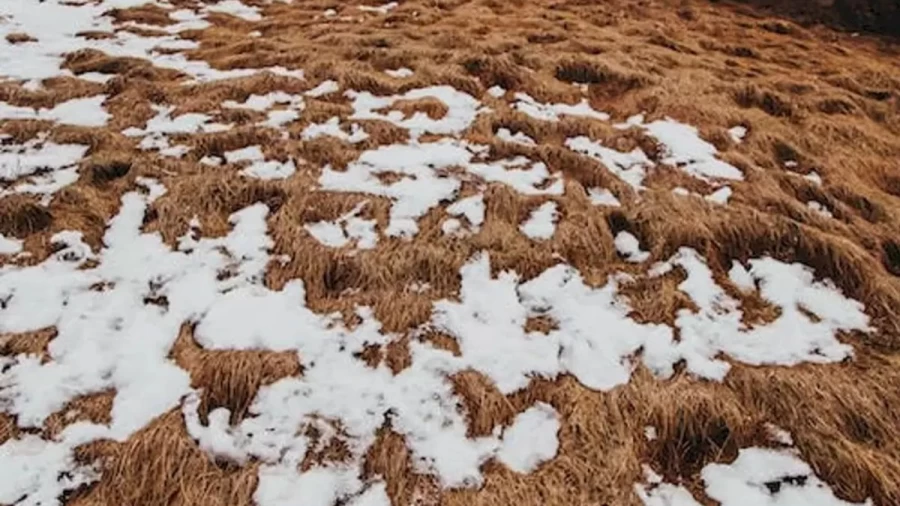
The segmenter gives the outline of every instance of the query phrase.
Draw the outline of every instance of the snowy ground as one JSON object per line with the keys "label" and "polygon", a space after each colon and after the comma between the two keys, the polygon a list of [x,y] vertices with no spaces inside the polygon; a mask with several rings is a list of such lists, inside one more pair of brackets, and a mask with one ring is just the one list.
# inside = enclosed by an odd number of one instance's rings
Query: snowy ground
{"label": "snowy ground", "polygon": [[[489,251],[476,253],[460,268],[460,293],[433,301],[429,323],[409,330],[411,362],[399,372],[359,357],[368,346],[386,347],[404,336],[385,331],[369,307],[357,306],[358,324],[307,308],[306,279],[293,279],[278,291],[265,284],[268,265],[279,261],[267,220],[274,211],[261,202],[232,213],[227,235],[207,238],[199,221],[174,246],[142,228],[151,205],[167,195],[163,181],[139,177],[121,199],[98,248],[92,248],[77,228],[53,233],[53,254],[30,262],[22,237],[0,236],[0,338],[55,327],[46,355],[0,356],[0,411],[13,416],[22,433],[0,444],[0,504],[57,505],[67,493],[104,479],[103,462],[76,462],[73,451],[81,445],[100,440],[126,441],[162,414],[180,408],[187,431],[206,454],[241,466],[261,461],[254,502],[261,506],[296,504],[390,505],[385,482],[363,474],[364,459],[386,419],[415,456],[415,472],[435,477],[442,488],[481,488],[484,464],[492,461],[525,475],[557,459],[560,427],[566,423],[556,407],[538,401],[487,436],[471,438],[468,417],[448,378],[464,370],[478,371],[507,396],[526,390],[534,381],[570,375],[588,390],[609,391],[628,383],[637,367],[644,367],[664,382],[680,369],[696,381],[724,381],[735,363],[762,366],[839,363],[855,356],[840,334],[875,332],[865,307],[804,265],[766,257],[734,259],[726,278],[715,274],[703,252],[687,247],[655,262],[637,234],[622,230],[614,237],[614,247],[627,269],[593,285],[564,257],[529,280],[513,270],[495,271]],[[274,92],[221,102],[219,110],[249,110],[264,117],[255,125],[289,144],[328,138],[355,146],[370,139],[365,125],[378,120],[408,132],[406,141],[364,149],[344,167],[320,166],[312,192],[359,197],[352,210],[336,218],[301,224],[305,239],[349,255],[418,239],[422,220],[443,208],[442,235],[461,241],[482,233],[488,221],[487,189],[500,185],[532,200],[517,229],[532,242],[551,241],[566,218],[563,201],[584,198],[601,213],[641,199],[648,179],[665,165],[710,190],[707,195],[676,188],[677,197],[725,207],[745,172],[726,161],[696,128],[672,118],[613,118],[584,99],[575,103],[544,103],[524,93],[495,87],[479,97],[446,85],[419,87],[394,96],[347,88],[334,81],[306,79],[303,70],[278,67],[220,70],[183,54],[197,45],[181,34],[210,27],[208,16],[224,13],[249,23],[264,22],[267,2],[153,3],[172,21],[162,29],[113,20],[108,10],[143,5],[146,0],[106,0],[91,2],[21,0],[0,3],[0,36],[28,33],[35,41],[0,43],[0,76],[37,92],[45,79],[74,75],[64,68],[65,54],[82,49],[145,59],[155,66],[182,72],[184,84],[220,81],[266,73],[299,82],[304,93]],[[36,109],[0,100],[0,119],[41,121],[45,131],[22,143],[7,135],[0,150],[0,198],[31,194],[43,206],[51,206],[59,192],[86,177],[79,168],[91,145],[53,142],[46,135],[60,125],[107,129],[114,118],[105,108],[107,96],[99,93]],[[639,147],[625,152],[583,134],[562,141],[571,154],[600,162],[623,186],[584,188],[574,197],[574,181],[536,156],[492,157],[490,147],[466,136],[475,123],[501,106],[548,124],[574,117],[652,138],[662,152],[653,158]],[[296,351],[304,372],[261,388],[245,418],[233,424],[227,408],[199,416],[201,392],[192,387],[190,375],[171,359],[171,349],[184,324],[194,324],[196,342],[205,349]],[[701,473],[706,495],[723,505],[849,505],[836,497],[788,443],[772,448],[745,447],[735,462],[708,464]],[[190,160],[193,137],[229,132],[237,127],[204,112],[179,113],[167,104],[153,104],[154,116],[142,125],[113,132],[140,151],[163,159]],[[209,171],[238,166],[236,177],[276,182],[291,180],[307,162],[291,157],[268,157],[264,145],[250,144],[191,162]],[[640,281],[672,276],[689,306],[677,310],[670,323],[645,323],[632,318],[632,303],[620,288]],[[49,418],[80,396],[114,390],[110,424],[75,422],[50,439],[39,431]],[[684,486],[664,482],[648,466],[645,479],[634,484],[635,495],[648,506],[700,504]],[[334,437],[347,446],[351,459],[299,469],[307,454]],[[304,119],[308,102],[329,95],[353,110],[349,115],[313,122]],[[778,315],[762,323],[746,323],[744,299],[763,300]],[[397,104],[420,100],[439,101],[447,110],[439,119],[421,112],[404,114]],[[527,133],[503,128],[494,132],[498,141],[531,150],[537,143]],[[457,342],[458,354],[415,337],[439,329]],[[358,7],[363,16],[385,16],[398,7],[394,4]],[[532,318],[546,318],[556,323],[547,333],[525,330]],[[723,124],[737,144],[753,133],[740,125]],[[365,213],[374,201],[386,202],[390,210],[384,218]],[[114,76],[89,72],[77,78],[103,84]],[[833,219],[826,206],[811,200],[808,207],[824,219]],[[399,67],[388,74],[393,79],[410,79],[414,71]],[[309,426],[326,435],[316,443],[305,435]],[[113,37],[85,38],[88,30],[114,33]],[[156,36],[140,35],[138,28],[152,28]],[[292,135],[290,125],[306,124]]]}

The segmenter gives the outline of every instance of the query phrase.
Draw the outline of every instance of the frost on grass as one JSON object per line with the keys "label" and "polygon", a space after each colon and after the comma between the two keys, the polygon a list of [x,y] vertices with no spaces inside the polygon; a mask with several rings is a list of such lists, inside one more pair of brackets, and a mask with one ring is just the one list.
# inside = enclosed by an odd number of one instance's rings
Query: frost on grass
{"label": "frost on grass", "polygon": [[[706,496],[724,506],[764,505],[771,506],[871,506],[871,500],[861,503],[851,503],[837,498],[829,487],[818,478],[808,464],[801,460],[794,451],[787,449],[773,449],[752,447],[740,450],[737,459],[729,464],[708,464],[701,472]],[[701,506],[699,502],[682,486],[666,483],[649,468],[645,468],[647,485],[639,484],[635,486],[636,493],[645,506]]]}

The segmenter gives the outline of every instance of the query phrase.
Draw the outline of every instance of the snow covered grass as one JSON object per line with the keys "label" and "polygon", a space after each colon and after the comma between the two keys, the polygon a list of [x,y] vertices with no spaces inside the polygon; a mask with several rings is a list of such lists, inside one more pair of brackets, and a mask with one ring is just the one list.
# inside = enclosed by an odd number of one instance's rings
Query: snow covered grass
{"label": "snow covered grass", "polygon": [[[892,154],[897,154],[894,69],[873,58],[838,57],[835,41],[804,30],[802,59],[783,31],[740,24],[729,9],[625,3],[547,7],[538,3],[461,3],[450,8],[418,0],[326,6],[304,0],[176,2],[27,0],[0,4],[0,400],[0,477],[0,504],[82,504],[376,505],[437,504],[740,504],[741,499],[770,504],[893,504],[900,493],[900,444],[895,439],[897,296],[895,240],[900,207]],[[773,81],[757,71],[760,57],[771,74],[792,78]]]}
{"label": "snow covered grass", "polygon": [[[741,450],[736,460],[730,464],[711,464],[705,467],[701,473],[707,496],[725,506],[736,506],[744,504],[763,504],[775,506],[849,506],[862,503],[853,503],[837,498],[829,487],[818,479],[810,467],[793,453],[789,451],[752,447]],[[637,493],[645,506],[697,506],[701,504],[684,488],[664,482],[649,468],[646,472],[649,486],[636,486]],[[865,506],[871,506],[871,501],[866,501]]]}

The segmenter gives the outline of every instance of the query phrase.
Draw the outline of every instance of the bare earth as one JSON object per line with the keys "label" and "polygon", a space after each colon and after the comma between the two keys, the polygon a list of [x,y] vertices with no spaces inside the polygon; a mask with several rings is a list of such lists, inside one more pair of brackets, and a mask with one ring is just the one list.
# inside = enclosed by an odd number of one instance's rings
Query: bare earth
{"label": "bare earth", "polygon": [[[392,7],[345,2],[240,0],[247,10],[204,11],[201,0],[169,0],[108,11],[104,27],[71,36],[87,42],[161,36],[197,44],[156,48],[154,58],[120,55],[88,45],[59,47],[61,68],[54,77],[1,61],[0,124],[5,153],[49,143],[87,147],[73,156],[78,178],[38,194],[18,186],[50,173],[46,163],[24,173],[22,158],[5,158],[0,186],[0,237],[12,245],[0,251],[0,429],[0,464],[22,462],[10,443],[35,437],[72,456],[61,473],[89,465],[97,475],[69,488],[47,470],[38,481],[60,494],[45,498],[24,484],[9,504],[127,505],[362,504],[362,491],[378,482],[393,505],[654,505],[645,468],[689,492],[699,504],[731,504],[709,489],[709,464],[730,464],[747,448],[784,449],[810,466],[810,475],[846,503],[900,504],[900,145],[900,49],[888,39],[799,24],[741,4],[692,0],[405,0]],[[242,459],[203,446],[197,430],[212,426],[216,408],[233,436],[244,420],[260,418],[260,391],[318,369],[304,343],[277,345],[276,294],[291,294],[315,316],[333,314],[347,335],[380,323],[376,336],[345,356],[363,369],[397,377],[420,366],[423,350],[467,364],[446,370],[446,399],[455,399],[465,442],[495,437],[528,409],[544,405],[558,424],[558,448],[523,473],[496,452],[476,460],[480,473],[453,484],[439,457],[427,458],[396,404],[375,415],[372,437],[352,433],[360,421],[353,389],[332,385],[333,396],[295,428],[310,447],[289,465],[284,447],[276,465],[294,472],[348,467],[360,485],[325,498],[264,496],[260,483],[276,463],[238,444]],[[501,340],[512,324],[531,343],[546,337],[566,357],[566,334],[583,317],[598,323],[577,328],[603,336],[608,327],[589,318],[599,299],[589,299],[577,314],[552,309],[612,283],[629,336],[654,328],[671,334],[672,360],[658,368],[650,361],[650,338],[615,354],[604,370],[623,368],[622,377],[589,383],[574,365],[500,381],[511,370],[471,358],[479,340]],[[676,343],[688,341],[685,315],[701,314],[696,329],[739,307],[734,329],[773,328],[766,350],[713,345],[697,363]],[[94,327],[72,323],[110,313],[130,283],[135,306],[148,313],[147,329],[167,329],[155,345],[126,358],[136,323],[110,317]],[[547,304],[527,305],[525,285],[561,264],[581,286]],[[190,263],[149,280],[113,268],[114,258],[156,273],[176,258],[141,252],[172,251],[193,233],[191,251],[231,259]],[[202,306],[203,294],[175,291],[209,266],[215,294],[248,289],[257,306]],[[55,261],[71,276],[91,273],[83,288],[60,288],[59,300],[34,291],[25,306],[26,272],[46,287]],[[112,334],[92,355],[116,348],[108,365],[83,373],[66,353],[106,331]],[[54,109],[68,100],[95,97],[109,116],[92,125]],[[160,365],[185,373],[183,384],[148,366],[142,389],[125,393],[126,375],[155,352]],[[47,35],[4,30],[0,61],[44,44]],[[508,289],[528,307],[506,322],[496,316],[503,271],[518,273]],[[169,54],[219,70],[258,69],[241,75],[203,75],[158,63]],[[810,274],[802,291],[756,263],[766,258]],[[84,420],[111,432],[69,444],[67,428]],[[170,34],[180,9],[205,22]],[[147,417],[124,428],[128,402],[146,406]],[[718,290],[707,314],[698,287],[706,278]],[[165,129],[181,115],[195,114],[198,127]],[[678,156],[678,146],[697,141],[701,152]],[[551,108],[551,104],[581,105],[580,116]],[[860,308],[857,320],[835,316],[839,308]],[[94,253],[56,261],[82,244]],[[51,317],[32,316],[36,308],[59,305]],[[58,237],[62,231],[81,231],[83,243]],[[822,337],[794,353],[790,341]],[[789,443],[772,436],[773,426],[791,435]],[[494,277],[477,278],[480,258]],[[238,245],[258,232],[269,241]],[[71,293],[97,298],[80,307]],[[119,255],[131,243],[138,254]],[[9,112],[15,107],[52,112]]]}

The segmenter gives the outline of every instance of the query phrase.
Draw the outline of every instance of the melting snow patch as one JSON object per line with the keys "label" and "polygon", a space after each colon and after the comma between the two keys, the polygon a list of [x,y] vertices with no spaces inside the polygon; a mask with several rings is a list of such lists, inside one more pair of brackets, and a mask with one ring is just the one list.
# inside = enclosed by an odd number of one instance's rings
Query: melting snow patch
{"label": "melting snow patch", "polygon": [[720,188],[711,194],[704,197],[707,200],[714,203],[722,205],[727,204],[728,201],[733,192],[731,188],[727,186]]}
{"label": "melting snow patch", "polygon": [[447,213],[456,216],[465,216],[471,225],[476,229],[484,222],[485,214],[485,207],[483,194],[478,194],[470,197],[463,198],[451,205],[447,207]]}
{"label": "melting snow patch", "polygon": [[283,162],[276,160],[270,160],[266,161],[255,161],[243,170],[241,172],[242,175],[253,178],[267,180],[285,179],[296,173],[296,167],[294,161],[290,160]]}
{"label": "melting snow patch", "polygon": [[814,171],[813,171],[803,176],[803,178],[809,181],[818,186],[822,185],[823,181],[820,175]]}
{"label": "melting snow patch", "polygon": [[8,238],[1,233],[0,234],[0,255],[12,255],[20,253],[22,251],[23,245],[22,241],[14,238]]}
{"label": "melting snow patch", "polygon": [[514,134],[508,129],[504,128],[500,128],[496,133],[497,138],[501,141],[529,146],[535,146],[536,144],[534,140],[522,132],[517,132]]}
{"label": "melting snow patch", "polygon": [[24,176],[28,176],[40,171],[55,171],[76,165],[85,155],[89,146],[70,144],[57,144],[46,140],[46,136],[41,135],[20,145],[10,144],[0,145],[0,180],[7,181],[12,181]]}
{"label": "melting snow patch", "polygon": [[641,263],[649,259],[651,253],[641,250],[638,239],[633,235],[626,231],[621,231],[616,236],[614,240],[614,244],[618,252],[630,262],[637,263]]}
{"label": "melting snow patch", "polygon": [[279,129],[285,125],[294,121],[300,117],[299,111],[288,109],[286,110],[275,110],[267,112],[267,119],[260,124],[267,127]]}
{"label": "melting snow patch", "polygon": [[487,182],[499,182],[507,185],[524,195],[562,195],[564,191],[563,180],[559,174],[550,174],[546,165],[542,162],[533,162],[525,157],[515,157],[517,158],[489,163],[469,163],[465,168],[471,173],[481,178]]}
{"label": "melting snow patch", "polygon": [[303,226],[318,242],[329,247],[338,248],[348,245],[352,241],[357,241],[356,246],[361,249],[370,249],[375,247],[378,237],[375,227],[377,221],[363,219],[358,216],[367,203],[363,201],[348,213],[333,221],[323,221]]}
{"label": "melting snow patch", "polygon": [[[450,86],[433,86],[425,88],[411,90],[405,94],[385,97],[378,97],[368,92],[347,91],[345,95],[352,99],[354,112],[350,119],[364,120],[369,119],[386,121],[409,130],[411,136],[415,138],[426,133],[441,135],[459,134],[471,125],[478,113],[479,101],[469,95]],[[375,111],[390,107],[396,102],[402,100],[418,100],[427,98],[439,100],[447,106],[447,112],[443,118],[433,119],[423,112],[419,111],[406,119],[401,111],[394,110],[384,114]]]}
{"label": "melting snow patch", "polygon": [[409,77],[415,73],[411,69],[403,67],[403,68],[385,70],[386,74],[392,77],[401,79]]}
{"label": "melting snow patch", "polygon": [[[151,26],[155,30],[162,30],[166,35],[145,37],[126,30],[116,30],[124,26],[147,27],[133,22],[118,24],[107,13],[113,8],[126,8],[145,4],[146,0],[107,0],[103,2],[83,2],[79,4],[59,1],[22,0],[14,2],[0,2],[0,16],[6,20],[0,27],[0,37],[17,31],[36,35],[41,40],[34,44],[4,45],[4,58],[0,59],[0,75],[30,81],[25,85],[30,89],[39,89],[41,80],[53,77],[73,75],[70,71],[60,68],[64,62],[63,55],[86,49],[98,50],[115,57],[134,57],[148,60],[156,67],[173,69],[183,72],[192,78],[189,83],[248,76],[263,72],[303,79],[302,71],[292,71],[278,67],[263,69],[237,69],[222,71],[211,68],[207,62],[200,60],[188,60],[184,54],[156,50],[165,49],[178,51],[197,47],[195,42],[178,38],[184,30],[204,29],[210,25],[197,12],[187,9],[169,10],[168,17],[176,23],[165,27]],[[254,18],[253,9],[235,0],[228,0],[208,7]],[[88,39],[79,34],[91,31],[115,33],[114,37],[107,39]],[[98,122],[98,116],[93,116],[91,121]],[[97,81],[96,74],[87,76]],[[165,8],[172,8],[167,4],[159,4]]]}
{"label": "melting snow patch", "polygon": [[532,212],[529,218],[519,227],[521,232],[532,239],[539,240],[546,240],[551,238],[555,231],[557,216],[557,203],[551,201],[543,204]]}
{"label": "melting snow patch", "polygon": [[340,118],[334,117],[323,123],[308,125],[303,131],[301,136],[303,140],[310,140],[325,136],[329,136],[337,138],[350,143],[358,143],[364,141],[369,138],[368,133],[355,123],[350,125],[350,134],[340,128]]}
{"label": "melting snow patch", "polygon": [[[159,106],[153,105],[152,108],[156,111],[156,115],[148,121],[143,129],[136,128],[132,127],[122,132],[126,135],[132,137],[151,135],[160,136],[175,134],[181,134],[203,132],[208,131],[207,123],[211,118],[205,114],[197,113],[186,113],[174,118],[170,117],[175,108],[171,106]],[[211,129],[215,131],[220,131],[221,127],[215,126]]]}
{"label": "melting snow patch", "polygon": [[261,161],[265,159],[265,157],[260,147],[260,146],[253,145],[255,146],[250,146],[236,150],[225,152],[224,157],[227,163],[237,163],[247,161],[253,162],[257,161]]}
{"label": "melting snow patch", "polygon": [[[204,312],[221,291],[260,278],[268,258],[263,249],[270,246],[265,231],[266,208],[260,204],[232,215],[233,232],[223,238],[183,242],[191,251],[170,251],[158,235],[139,232],[147,205],[161,191],[148,181],[142,181],[151,188],[149,197],[134,193],[124,195],[120,212],[109,224],[97,267],[85,268],[84,262],[94,256],[76,232],[59,233],[51,239],[63,247],[42,264],[26,267],[5,266],[0,271],[0,295],[7,302],[0,311],[0,332],[20,333],[55,326],[58,334],[48,349],[48,360],[22,354],[0,374],[0,402],[24,427],[40,426],[46,418],[77,396],[113,389],[117,392],[113,405],[111,426],[97,429],[102,436],[122,440],[176,404],[189,387],[189,376],[168,360],[169,350],[183,322]],[[168,310],[140,302],[161,295],[170,301]],[[217,280],[219,271],[234,264],[236,276]],[[115,281],[103,290],[95,289],[96,285]],[[149,376],[156,378],[151,384],[141,380]]]}
{"label": "melting snow patch", "polygon": [[[809,465],[800,459],[794,451],[752,447],[740,450],[737,459],[730,464],[708,464],[701,472],[706,495],[723,506],[763,505],[774,506],[871,506],[871,500],[861,503],[850,503],[837,498],[829,487],[817,477]],[[648,485],[635,485],[636,493],[646,506],[699,506],[699,504],[685,488],[667,483],[649,469],[645,469]]]}
{"label": "melting snow patch", "polygon": [[461,230],[462,224],[460,220],[453,218],[444,221],[441,226],[442,232],[446,235],[451,235],[455,234]]}
{"label": "melting snow patch", "polygon": [[111,115],[101,106],[106,98],[105,94],[92,97],[72,99],[58,104],[51,109],[43,109],[37,110],[32,108],[13,106],[5,102],[0,102],[0,119],[27,120],[40,120],[56,122],[60,124],[91,127],[104,126]]}
{"label": "melting snow patch", "polygon": [[506,94],[506,90],[499,86],[495,85],[488,89],[487,91],[489,95],[495,98],[502,98]]}
{"label": "melting snow patch", "polygon": [[591,107],[586,99],[574,105],[566,104],[545,104],[539,102],[527,94],[519,92],[515,94],[516,101],[514,104],[514,108],[528,115],[535,119],[543,121],[559,121],[560,117],[566,115],[570,116],[590,118],[602,121],[606,121],[610,118],[608,114],[596,111]]}
{"label": "melting snow patch", "polygon": [[452,235],[470,233],[477,233],[484,220],[485,210],[483,194],[479,194],[461,199],[446,208],[447,213],[452,216],[465,216],[471,227],[470,229],[464,232],[462,230],[462,222],[456,218],[452,218],[445,220],[442,224],[442,232],[446,235]]}
{"label": "melting snow patch", "polygon": [[[350,163],[345,171],[336,171],[328,167],[324,168],[319,182],[323,189],[332,191],[365,193],[390,198],[393,202],[390,213],[390,222],[385,232],[390,236],[411,237],[419,231],[416,220],[441,201],[453,198],[460,186],[460,181],[439,174],[438,170],[454,166],[466,165],[473,155],[468,150],[456,143],[444,140],[436,143],[420,144],[390,145],[362,153],[357,161]],[[394,173],[401,176],[401,180],[391,183],[383,182],[377,175]]]}
{"label": "melting snow patch", "polygon": [[[700,311],[679,310],[676,320],[681,339],[677,345],[678,353],[682,355],[690,372],[706,378],[721,380],[730,368],[729,364],[715,357],[721,352],[742,362],[754,365],[770,364],[793,365],[803,362],[823,363],[840,361],[852,355],[852,348],[836,339],[836,332],[850,330],[869,331],[868,319],[860,303],[846,298],[829,282],[815,282],[811,269],[799,264],[787,264],[768,257],[750,261],[749,274],[763,299],[780,309],[780,315],[773,322],[749,328],[743,323],[738,301],[731,298],[714,281],[711,270],[694,250],[683,248],[668,262],[683,268],[688,276],[678,287],[689,296]],[[732,271],[741,288],[749,290],[752,283],[733,266]],[[815,314],[815,320],[806,315]]]}
{"label": "melting snow patch", "polygon": [[[672,334],[664,325],[640,324],[628,317],[631,308],[618,294],[618,285],[614,278],[598,289],[586,286],[577,270],[564,264],[552,267],[527,283],[519,284],[517,274],[503,271],[495,280],[491,278],[489,259],[484,253],[475,257],[461,269],[462,283],[459,301],[447,300],[436,302],[432,320],[434,326],[454,337],[460,345],[462,367],[477,370],[493,380],[502,393],[509,394],[527,387],[532,377],[555,378],[558,374],[570,373],[589,389],[608,390],[628,381],[632,367],[631,356],[644,347],[643,362],[653,371],[664,376],[672,373],[672,365],[679,358],[671,351]],[[559,326],[548,334],[524,332],[528,317],[550,317]]]}
{"label": "melting snow patch", "polygon": [[655,138],[662,144],[666,151],[663,163],[674,165],[690,175],[699,179],[707,181],[718,179],[743,180],[743,174],[739,169],[716,158],[717,150],[713,145],[700,138],[696,128],[670,119],[655,121],[644,126],[647,132]]}
{"label": "melting snow patch", "polygon": [[614,207],[619,207],[621,203],[610,190],[602,188],[591,188],[588,192],[590,200],[593,205],[600,205]]}
{"label": "melting snow patch", "polygon": [[516,417],[512,425],[503,432],[502,442],[497,454],[498,460],[513,471],[523,474],[531,473],[542,463],[555,457],[559,446],[557,435],[560,427],[559,416],[551,406],[543,403],[538,403]]}
{"label": "melting snow patch", "polygon": [[568,139],[565,144],[569,149],[586,155],[599,161],[618,177],[637,190],[643,189],[643,182],[648,170],[653,164],[641,149],[637,148],[626,154],[604,146],[599,141],[595,141],[583,136]]}
{"label": "melting snow patch", "polygon": [[736,126],[728,130],[729,135],[733,141],[733,142],[738,143],[742,142],[745,137],[747,133],[747,128],[742,126]]}
{"label": "melting snow patch", "polygon": [[387,492],[386,486],[383,482],[379,482],[372,485],[364,492],[352,500],[347,506],[391,506],[391,502]]}
{"label": "melting snow patch", "polygon": [[372,6],[362,5],[358,6],[359,10],[366,12],[370,12],[380,14],[387,14],[391,10],[395,8],[399,5],[397,2],[392,2],[379,6]]}
{"label": "melting snow patch", "polygon": [[748,448],[740,451],[737,459],[731,464],[711,464],[706,466],[701,473],[706,486],[706,492],[709,497],[722,503],[722,506],[736,506],[747,503],[792,506],[848,506],[852,504],[839,499],[833,493],[830,488],[817,477],[809,466],[794,454],[788,451],[759,448]]}
{"label": "melting snow patch", "polygon": [[639,114],[628,117],[624,123],[618,123],[613,125],[614,128],[620,130],[626,130],[643,125],[645,118],[644,114]]}
{"label": "melting snow patch", "polygon": [[733,284],[743,292],[752,292],[758,289],[756,281],[748,270],[738,261],[733,261],[732,268],[729,270],[728,275]]}
{"label": "melting snow patch", "polygon": [[690,492],[683,487],[663,482],[662,477],[653,472],[649,467],[645,466],[644,473],[646,477],[647,485],[635,484],[635,493],[645,506],[703,506],[694,499]]}
{"label": "melting snow patch", "polygon": [[223,102],[221,107],[230,108],[238,108],[249,109],[261,112],[267,111],[277,104],[286,104],[294,108],[302,109],[305,106],[302,97],[278,91],[269,93],[265,95],[251,95],[242,103],[230,100]]}
{"label": "melting snow patch", "polygon": [[766,424],[766,429],[770,436],[771,440],[785,446],[793,446],[794,442],[792,437],[790,433],[772,424]]}
{"label": "melting snow patch", "polygon": [[305,93],[306,96],[317,98],[331,94],[340,91],[340,85],[335,81],[331,80],[327,80],[322,82],[314,88],[307,91]]}
{"label": "melting snow patch", "polygon": [[72,444],[46,441],[37,436],[27,434],[17,439],[10,439],[0,446],[0,473],[4,477],[0,482],[0,503],[34,506],[59,504],[58,499],[67,492],[96,481],[100,476],[92,467],[78,465],[75,461]]}
{"label": "melting snow patch", "polygon": [[242,19],[253,22],[262,20],[262,16],[259,12],[259,8],[252,6],[248,6],[237,0],[221,0],[214,4],[205,6],[203,11],[208,12],[213,12],[229,14]]}
{"label": "melting snow patch", "polygon": [[267,180],[276,179],[285,179],[295,173],[296,169],[294,162],[290,160],[283,162],[276,160],[265,160],[265,156],[259,146],[249,146],[244,148],[223,153],[227,163],[232,163],[251,162],[248,166],[241,171],[241,174],[250,177]]}
{"label": "melting snow patch", "polygon": [[825,218],[833,218],[832,212],[824,205],[818,202],[814,201],[807,202],[807,207],[814,212]]}

